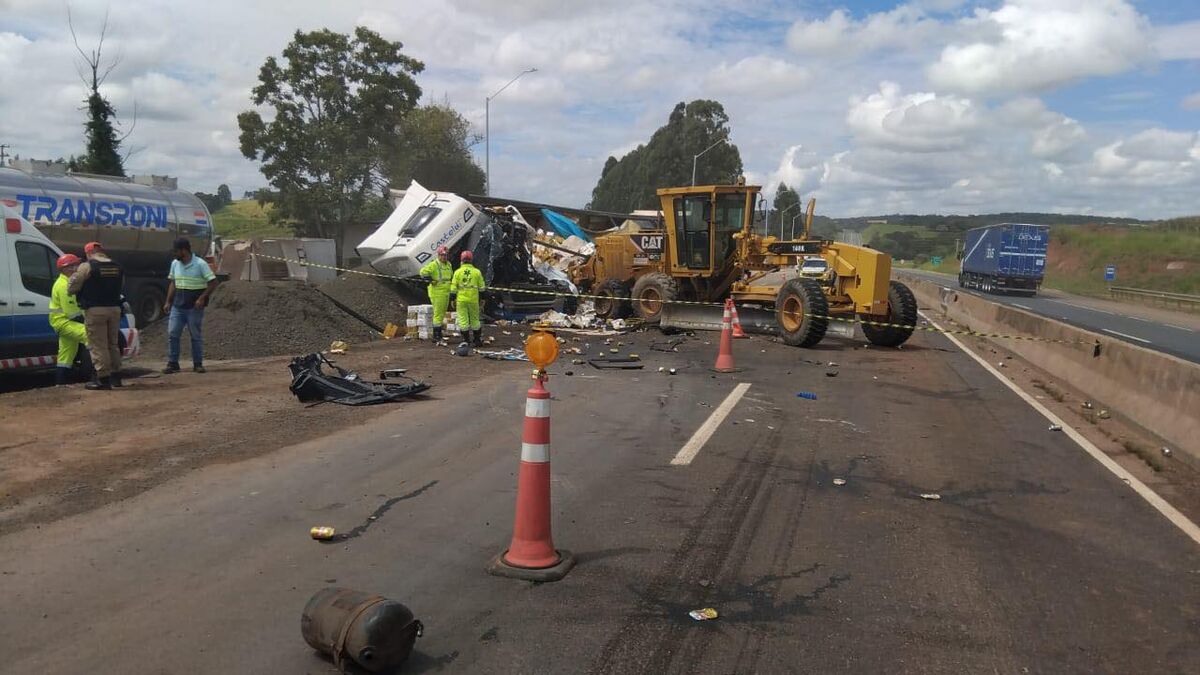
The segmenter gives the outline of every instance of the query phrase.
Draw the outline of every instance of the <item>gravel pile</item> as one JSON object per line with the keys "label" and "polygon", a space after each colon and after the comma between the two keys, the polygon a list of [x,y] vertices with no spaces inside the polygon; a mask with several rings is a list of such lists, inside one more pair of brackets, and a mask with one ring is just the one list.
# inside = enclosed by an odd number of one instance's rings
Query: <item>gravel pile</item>
{"label": "gravel pile", "polygon": [[413,292],[395,280],[353,273],[346,273],[333,280],[325,282],[319,286],[320,291],[359,314],[381,328],[388,322],[403,325],[406,317],[407,307],[412,300]]}
{"label": "gravel pile", "polygon": [[[218,286],[205,312],[204,325],[205,359],[249,358],[279,355],[297,355],[327,349],[333,340],[342,340],[352,344],[381,338],[366,325],[339,308],[313,286],[297,281],[228,281]],[[141,334],[142,352],[149,356],[164,356],[166,352],[166,320],[148,326]],[[190,344],[186,331],[182,339],[181,362],[190,362]],[[357,297],[371,297],[372,293],[356,293]]]}

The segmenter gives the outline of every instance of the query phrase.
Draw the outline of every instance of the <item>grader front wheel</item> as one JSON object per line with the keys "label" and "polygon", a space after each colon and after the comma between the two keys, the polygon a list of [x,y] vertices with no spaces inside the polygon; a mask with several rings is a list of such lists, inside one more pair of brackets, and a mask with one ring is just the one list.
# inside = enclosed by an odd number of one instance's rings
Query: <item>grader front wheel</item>
{"label": "grader front wheel", "polygon": [[812,279],[791,279],[782,286],[776,299],[776,319],[783,341],[790,346],[810,347],[819,343],[823,338],[828,327],[828,303],[821,285]]}

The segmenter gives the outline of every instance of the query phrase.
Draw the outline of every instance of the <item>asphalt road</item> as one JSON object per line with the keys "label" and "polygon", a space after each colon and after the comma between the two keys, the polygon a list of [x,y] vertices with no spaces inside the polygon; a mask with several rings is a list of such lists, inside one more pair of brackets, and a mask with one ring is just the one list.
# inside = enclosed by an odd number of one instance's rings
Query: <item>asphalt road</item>
{"label": "asphalt road", "polygon": [[[124,502],[0,538],[2,673],[334,673],[300,638],[300,611],[312,593],[330,584],[377,592],[408,603],[427,628],[404,672],[537,673],[765,673],[812,672],[1195,673],[1200,662],[1200,548],[975,363],[937,335],[919,333],[903,350],[859,349],[856,343],[828,339],[819,350],[796,350],[756,339],[735,345],[741,373],[715,376],[707,371],[715,347],[695,339],[671,354],[647,350],[648,332],[636,338],[649,367],[641,372],[584,370],[552,377],[554,533],[557,545],[575,550],[579,565],[560,583],[536,584],[488,576],[483,567],[507,543],[510,534],[527,369],[435,391],[437,399],[384,408],[371,424],[243,462],[199,470]],[[752,385],[688,466],[670,466],[672,458],[741,381]],[[313,525],[332,525],[354,537],[326,545],[308,539]],[[703,606],[719,609],[716,621],[692,622],[686,612]],[[675,377],[656,372],[658,364],[681,368]]]}
{"label": "asphalt road", "polygon": [[1191,327],[1153,320],[1130,313],[1122,313],[1086,306],[1070,296],[1053,298],[1042,295],[1031,297],[1013,296],[959,288],[954,276],[923,270],[903,269],[896,272],[923,277],[960,291],[974,294],[994,302],[1013,306],[1072,325],[1200,364],[1200,333]]}

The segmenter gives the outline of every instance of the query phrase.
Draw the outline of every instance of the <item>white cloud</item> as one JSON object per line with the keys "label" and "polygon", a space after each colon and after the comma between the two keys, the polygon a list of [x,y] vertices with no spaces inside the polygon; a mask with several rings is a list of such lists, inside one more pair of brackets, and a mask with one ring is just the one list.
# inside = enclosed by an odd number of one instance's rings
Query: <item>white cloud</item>
{"label": "white cloud", "polygon": [[1160,161],[1169,162],[1174,161],[1181,162],[1189,160],[1191,151],[1196,144],[1197,134],[1192,132],[1179,132],[1156,128],[1152,128],[1138,133],[1113,146],[1113,154],[1124,159]]}
{"label": "white cloud", "polygon": [[[836,9],[823,19],[808,21],[802,19],[795,22],[789,29],[786,40],[789,47],[799,53],[834,56],[900,48],[914,48],[927,46],[930,40],[947,30],[950,26],[928,15],[926,9],[914,3],[901,5],[890,11],[871,14],[861,20],[852,19],[844,9]],[[936,10],[951,3],[935,3],[930,9]]]}
{"label": "white cloud", "polygon": [[982,94],[1045,90],[1086,77],[1110,75],[1125,72],[1150,61],[1154,55],[1149,21],[1123,0],[1093,0],[1083,3],[1073,0],[1010,0],[997,10],[978,9],[970,23],[982,34],[976,40],[948,45],[942,52],[940,59],[928,68],[928,77],[936,87]]}
{"label": "white cloud", "polygon": [[709,89],[717,94],[750,95],[760,99],[774,99],[796,94],[812,77],[806,69],[777,58],[757,55],[745,58],[733,64],[720,63],[708,78]]}
{"label": "white cloud", "polygon": [[[484,98],[525,68],[536,66],[491,105],[491,172],[496,194],[568,205],[586,204],[606,158],[645,142],[677,102],[712,96],[725,105],[749,178],[773,189],[781,180],[818,199],[820,211],[830,215],[1066,208],[1078,211],[1134,210],[1137,215],[1180,215],[1200,211],[1194,192],[1200,148],[1171,127],[1175,112],[1134,105],[1120,111],[1093,105],[1081,121],[1066,116],[1024,92],[1141,64],[1139,53],[1182,59],[1198,43],[1189,24],[1151,27],[1116,0],[1076,1],[1071,27],[1049,20],[1070,3],[1063,0],[917,0],[874,14],[834,11],[793,24],[787,39],[758,27],[796,10],[785,3],[729,3],[712,0],[661,0],[651,3],[453,0],[444,3],[380,0],[155,3],[150,0],[71,0],[82,44],[89,45],[108,6],[112,8],[110,44],[125,57],[104,88],[127,126],[137,99],[140,119],[128,147],[142,149],[129,162],[131,172],[177,175],[184,188],[212,192],[223,181],[239,192],[265,184],[256,164],[240,156],[236,114],[250,107],[249,92],[265,57],[280,54],[296,30],[374,28],[428,66],[417,78],[427,100],[447,100],[484,131]],[[75,50],[63,28],[66,13],[39,0],[0,0],[5,7],[0,36],[0,80],[9,96],[0,97],[0,139],[23,157],[51,158],[80,152],[83,90],[74,68]],[[969,76],[985,79],[983,91],[925,79],[950,44],[961,48],[982,45],[995,60]],[[1095,102],[1115,101],[1114,92],[1138,89],[1165,95],[1160,83],[1123,83],[1095,90]],[[1112,13],[1132,18],[1122,33],[1113,28]],[[1128,33],[1143,38],[1143,51],[1129,49]],[[1013,40],[1040,45],[1045,53],[1026,50]],[[1183,104],[1200,107],[1200,94]]]}
{"label": "white cloud", "polygon": [[1174,25],[1161,27],[1155,31],[1155,46],[1162,59],[1173,60],[1200,59],[1200,21],[1193,21]]}
{"label": "white cloud", "polygon": [[847,124],[858,140],[864,144],[897,150],[920,152],[944,151],[964,146],[981,121],[978,108],[968,99],[925,92],[903,95],[898,84],[885,82],[880,85],[880,91],[867,97],[853,100],[846,118]]}

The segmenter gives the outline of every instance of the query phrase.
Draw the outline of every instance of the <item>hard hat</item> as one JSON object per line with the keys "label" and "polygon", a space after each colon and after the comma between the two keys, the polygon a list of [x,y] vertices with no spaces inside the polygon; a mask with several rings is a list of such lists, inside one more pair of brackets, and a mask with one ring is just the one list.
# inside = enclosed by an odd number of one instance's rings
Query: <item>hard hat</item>
{"label": "hard hat", "polygon": [[468,342],[464,341],[459,344],[455,352],[457,356],[464,357],[470,355],[471,351],[471,347]]}
{"label": "hard hat", "polygon": [[439,246],[436,252],[439,256],[442,255],[448,254],[448,250],[446,246]]}
{"label": "hard hat", "polygon": [[103,250],[103,246],[98,242],[93,241],[88,243],[84,246],[84,250],[85,254],[89,255],[97,251]]}
{"label": "hard hat", "polygon": [[468,250],[462,252],[460,258],[461,262],[473,262],[473,253]]}
{"label": "hard hat", "polygon": [[57,259],[56,263],[56,267],[60,270],[67,267],[80,264],[82,261],[78,256],[71,254],[64,254]]}

